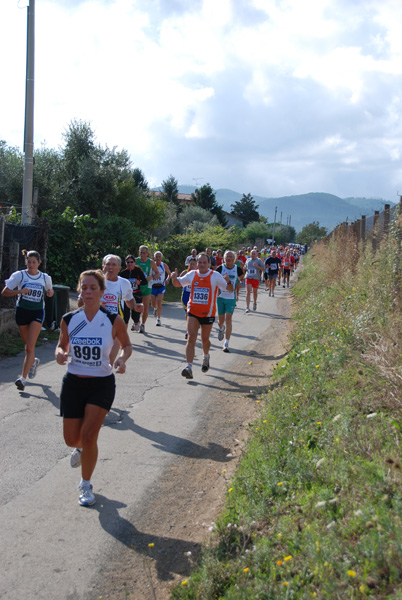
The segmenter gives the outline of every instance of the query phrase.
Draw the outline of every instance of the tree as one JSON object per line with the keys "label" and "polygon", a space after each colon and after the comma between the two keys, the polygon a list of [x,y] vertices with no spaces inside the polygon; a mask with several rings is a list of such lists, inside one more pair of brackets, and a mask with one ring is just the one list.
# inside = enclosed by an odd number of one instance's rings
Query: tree
{"label": "tree", "polygon": [[222,206],[216,202],[216,196],[212,188],[209,183],[208,183],[195,190],[195,191],[192,195],[192,200],[195,202],[196,206],[203,208],[205,210],[209,211],[218,218],[219,222],[222,226],[226,226],[227,221],[226,220]]}
{"label": "tree", "polygon": [[65,147],[62,152],[64,181],[62,198],[64,206],[70,206],[78,213],[88,213],[92,216],[98,216],[114,212],[116,207],[117,187],[118,183],[130,178],[132,174],[129,155],[125,150],[117,152],[115,147],[111,150],[107,147],[103,148],[95,144],[95,135],[88,123],[76,120],[71,122],[63,136],[65,140]]}
{"label": "tree", "polygon": [[148,183],[145,178],[145,176],[141,169],[137,168],[135,168],[132,173],[132,177],[136,186],[144,191],[149,191],[149,187]]}
{"label": "tree", "polygon": [[297,234],[296,238],[296,242],[300,244],[308,245],[317,240],[323,238],[327,236],[327,227],[320,227],[319,222],[314,221],[309,224],[304,226],[301,231]]}
{"label": "tree", "polygon": [[181,209],[178,196],[178,182],[176,178],[171,174],[166,181],[165,179],[162,183],[162,191],[161,198],[166,202],[173,203],[177,208]]}
{"label": "tree", "polygon": [[260,216],[257,210],[258,206],[249,192],[246,196],[244,193],[242,199],[238,201],[231,205],[232,213],[242,219],[247,223],[250,223],[258,221]]}
{"label": "tree", "polygon": [[[294,227],[287,225],[282,225],[276,222],[275,229],[275,240],[277,244],[285,244],[290,242],[294,242],[296,238],[296,231]],[[269,233],[268,238],[273,238],[273,224],[269,224]]]}
{"label": "tree", "polygon": [[24,162],[22,153],[16,148],[8,147],[5,141],[0,141],[0,202],[1,212],[7,212],[13,206],[20,208],[22,203],[23,174],[24,168]]}
{"label": "tree", "polygon": [[159,241],[163,241],[167,239],[172,235],[178,233],[178,221],[177,216],[178,210],[176,205],[170,202],[162,201],[164,206],[164,212],[162,221],[152,232],[152,236]]}
{"label": "tree", "polygon": [[249,223],[244,230],[244,234],[246,238],[250,243],[254,244],[257,239],[263,239],[265,244],[265,241],[269,236],[270,231],[267,225],[260,221],[254,221],[256,222]]}
{"label": "tree", "polygon": [[57,151],[43,147],[35,153],[35,158],[33,172],[33,182],[34,188],[38,188],[38,213],[39,217],[45,210],[51,210],[63,212],[64,208],[62,191],[65,183],[63,179],[63,164],[61,154]]}
{"label": "tree", "polygon": [[185,233],[189,231],[201,231],[207,227],[219,225],[219,221],[216,215],[212,215],[210,211],[204,209],[198,206],[186,206],[178,217],[181,232]]}

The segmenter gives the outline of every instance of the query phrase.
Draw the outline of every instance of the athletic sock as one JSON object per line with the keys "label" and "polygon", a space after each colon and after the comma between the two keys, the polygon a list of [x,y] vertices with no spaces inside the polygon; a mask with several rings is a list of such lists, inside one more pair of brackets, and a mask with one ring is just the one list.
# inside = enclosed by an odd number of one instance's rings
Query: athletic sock
{"label": "athletic sock", "polygon": [[210,354],[209,353],[207,354],[203,354],[203,359],[208,359],[210,358]]}
{"label": "athletic sock", "polygon": [[193,367],[192,363],[188,362],[187,364],[187,368],[192,369],[192,365]]}
{"label": "athletic sock", "polygon": [[228,347],[229,345],[229,340],[227,339],[225,339],[224,344],[225,347]]}
{"label": "athletic sock", "polygon": [[91,485],[90,480],[85,480],[81,478],[81,481],[79,485],[81,487],[89,487]]}

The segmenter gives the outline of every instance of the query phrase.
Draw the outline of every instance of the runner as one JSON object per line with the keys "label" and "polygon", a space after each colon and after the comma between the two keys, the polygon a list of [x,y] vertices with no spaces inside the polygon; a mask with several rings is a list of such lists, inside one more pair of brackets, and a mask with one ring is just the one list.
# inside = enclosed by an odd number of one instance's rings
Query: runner
{"label": "runner", "polygon": [[193,248],[190,255],[188,256],[187,257],[185,261],[185,265],[186,267],[189,263],[191,259],[197,260],[197,250],[194,248]]}
{"label": "runner", "polygon": [[289,287],[289,282],[291,267],[291,263],[290,254],[288,249],[286,249],[284,253],[284,255],[282,259],[283,273],[283,288],[285,288],[285,283],[287,286],[288,289]]}
{"label": "runner", "polygon": [[220,291],[217,299],[218,319],[218,340],[221,341],[225,338],[223,351],[229,353],[229,342],[232,331],[232,317],[236,304],[235,295],[237,290],[238,284],[244,277],[243,269],[236,264],[236,253],[230,250],[226,250],[224,257],[224,263],[220,266],[218,266],[216,271],[223,275],[227,274],[234,288],[234,291]]}
{"label": "runner", "polygon": [[205,253],[199,253],[197,261],[197,270],[190,271],[182,277],[177,277],[177,268],[172,275],[172,282],[175,287],[184,287],[191,284],[191,289],[187,312],[188,317],[187,322],[188,337],[186,347],[186,355],[187,365],[182,371],[182,376],[188,379],[193,379],[192,367],[195,353],[195,346],[199,330],[201,327],[201,339],[203,350],[202,372],[206,373],[210,366],[210,357],[209,352],[211,343],[209,338],[215,318],[216,306],[216,300],[218,289],[232,291],[234,288],[227,275],[223,276],[211,269],[209,256]]}
{"label": "runner", "polygon": [[223,253],[221,249],[219,249],[216,251],[216,255],[215,258],[217,267],[218,267],[223,264],[224,260],[223,255]]}
{"label": "runner", "polygon": [[162,304],[167,285],[171,278],[171,273],[167,264],[161,261],[163,257],[162,252],[158,251],[154,253],[154,260],[160,276],[154,278],[152,282],[152,290],[151,301],[156,319],[156,325],[161,327],[161,322]]}
{"label": "runner", "polygon": [[[145,333],[145,325],[149,312],[149,306],[152,289],[152,281],[154,276],[159,277],[159,271],[156,266],[154,261],[149,256],[149,247],[141,244],[139,251],[140,256],[136,260],[136,265],[142,269],[147,279],[147,285],[141,285],[141,289],[143,300],[144,310],[142,314],[142,322],[140,326],[140,333]],[[153,274],[150,272],[153,271]]]}
{"label": "runner", "polygon": [[247,271],[246,278],[246,308],[245,312],[249,314],[250,310],[251,290],[253,290],[253,311],[256,311],[257,307],[257,300],[260,276],[260,272],[264,272],[265,267],[263,262],[257,256],[257,250],[253,249],[251,252],[251,257],[246,261],[245,266],[245,270]]}
{"label": "runner", "polygon": [[[127,268],[120,272],[119,276],[126,279],[130,282],[134,299],[137,304],[142,304],[142,295],[140,287],[142,285],[147,286],[148,282],[141,268],[135,265],[135,257],[130,254],[125,259],[126,266]],[[140,312],[130,309],[125,302],[124,307],[124,322],[128,325],[130,318],[130,313],[134,323],[131,328],[131,331],[136,331],[137,333],[140,329]]]}
{"label": "runner", "polygon": [[[185,311],[186,317],[187,321],[187,306],[191,291],[191,284],[182,288],[181,300]],[[197,258],[190,258],[189,263],[187,269],[181,272],[180,277],[182,277],[190,271],[194,271],[197,267]],[[188,336],[187,330],[185,334],[185,340]]]}
{"label": "runner", "polygon": [[277,278],[280,266],[282,261],[276,254],[276,250],[274,248],[271,252],[271,256],[266,259],[265,264],[266,270],[265,275],[268,282],[269,292],[269,296],[274,296],[274,292]]}
{"label": "runner", "polygon": [[33,250],[27,251],[23,249],[22,253],[25,257],[26,269],[14,272],[5,282],[5,286],[1,293],[5,297],[19,296],[17,300],[15,318],[25,349],[25,356],[21,374],[15,382],[17,389],[23,391],[27,383],[27,377],[32,380],[36,375],[40,362],[39,358],[35,358],[35,345],[43,324],[45,314],[44,307],[44,292],[50,298],[54,294],[51,277],[47,274],[38,270],[41,263],[39,252]]}
{"label": "runner", "polygon": [[210,262],[210,268],[213,270],[215,270],[217,265],[215,257],[212,254],[212,249],[209,247],[208,246],[205,250],[205,252],[209,258]]}
{"label": "runner", "polygon": [[117,373],[125,373],[126,363],[132,352],[132,348],[124,322],[117,313],[111,314],[101,307],[101,300],[106,292],[106,281],[100,271],[90,270],[80,274],[78,289],[84,307],[62,316],[60,336],[55,355],[58,364],[63,365],[67,362],[70,351],[71,358],[64,376],[60,396],[60,411],[63,418],[63,433],[66,444],[71,447],[75,447],[70,459],[71,466],[77,467],[81,464],[82,477],[79,486],[79,505],[84,506],[92,506],[96,501],[91,482],[91,478],[97,462],[98,450],[97,441],[100,429],[106,416],[112,405],[115,394],[115,381],[110,356],[115,340],[121,348],[121,354],[114,364]]}

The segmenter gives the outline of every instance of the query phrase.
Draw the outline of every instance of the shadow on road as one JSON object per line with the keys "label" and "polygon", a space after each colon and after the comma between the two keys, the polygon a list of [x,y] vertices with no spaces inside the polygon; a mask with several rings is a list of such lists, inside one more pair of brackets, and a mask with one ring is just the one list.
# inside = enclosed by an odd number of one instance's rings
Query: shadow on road
{"label": "shadow on road", "polygon": [[135,552],[144,556],[144,560],[148,558],[154,560],[159,579],[166,581],[173,579],[173,573],[182,576],[189,576],[193,561],[197,559],[200,549],[199,545],[191,541],[174,538],[163,537],[139,531],[129,520],[120,516],[118,509],[128,506],[120,501],[110,499],[97,493],[97,503],[92,507],[88,507],[88,510],[96,510],[99,514],[99,522],[104,530],[118,541]]}
{"label": "shadow on road", "polygon": [[111,427],[118,426],[119,430],[129,430],[144,438],[151,440],[154,447],[165,452],[190,458],[210,460],[217,462],[227,462],[234,457],[227,457],[231,450],[213,442],[209,442],[207,447],[205,447],[184,438],[169,434],[162,431],[153,431],[136,424],[127,411],[114,408],[112,408],[106,418],[104,425]]}

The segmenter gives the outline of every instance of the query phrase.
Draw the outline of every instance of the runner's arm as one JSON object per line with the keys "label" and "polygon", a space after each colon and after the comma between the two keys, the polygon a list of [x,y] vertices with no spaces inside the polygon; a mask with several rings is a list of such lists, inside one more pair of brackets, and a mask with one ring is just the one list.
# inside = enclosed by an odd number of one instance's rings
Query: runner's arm
{"label": "runner's arm", "polygon": [[67,362],[68,358],[69,346],[69,339],[67,325],[62,317],[60,325],[60,333],[58,342],[55,353],[56,362],[61,365],[63,365]]}
{"label": "runner's arm", "polygon": [[118,314],[114,321],[112,333],[114,339],[117,338],[120,344],[121,350],[121,354],[117,359],[114,364],[117,373],[122,374],[126,371],[126,362],[132,353],[132,348],[131,344],[126,328],[125,324],[122,318]]}

